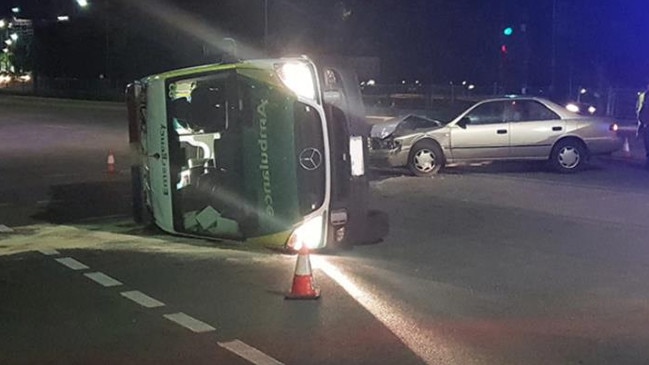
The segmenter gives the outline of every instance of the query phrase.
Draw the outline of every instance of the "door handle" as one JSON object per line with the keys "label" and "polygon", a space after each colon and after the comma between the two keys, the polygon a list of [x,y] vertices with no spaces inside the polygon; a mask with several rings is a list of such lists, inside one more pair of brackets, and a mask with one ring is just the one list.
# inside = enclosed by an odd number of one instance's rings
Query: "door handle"
{"label": "door handle", "polygon": [[507,132],[507,130],[505,129],[499,129],[498,131],[497,129],[497,134],[506,134]]}
{"label": "door handle", "polygon": [[552,131],[561,131],[562,129],[562,127],[558,126],[554,126],[553,128],[552,126]]}

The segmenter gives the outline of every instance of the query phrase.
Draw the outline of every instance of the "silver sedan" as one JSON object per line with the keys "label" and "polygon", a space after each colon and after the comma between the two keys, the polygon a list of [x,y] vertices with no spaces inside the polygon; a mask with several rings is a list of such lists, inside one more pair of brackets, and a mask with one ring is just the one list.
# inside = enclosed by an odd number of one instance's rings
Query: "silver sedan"
{"label": "silver sedan", "polygon": [[408,167],[415,176],[429,176],[438,172],[445,164],[481,161],[510,160],[546,160],[559,172],[568,173],[580,170],[592,155],[610,154],[622,148],[623,141],[617,134],[618,125],[608,118],[580,115],[569,111],[563,107],[543,98],[515,96],[482,100],[474,104],[447,123],[432,124],[427,126],[423,123],[407,123],[408,118],[373,125],[370,152],[371,165],[378,167]]}

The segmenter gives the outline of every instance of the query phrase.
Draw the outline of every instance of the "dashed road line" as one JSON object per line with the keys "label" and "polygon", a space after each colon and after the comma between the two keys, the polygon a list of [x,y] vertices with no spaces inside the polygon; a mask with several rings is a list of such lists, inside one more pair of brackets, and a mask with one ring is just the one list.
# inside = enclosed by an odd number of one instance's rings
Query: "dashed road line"
{"label": "dashed road line", "polygon": [[269,356],[257,349],[239,340],[235,340],[227,342],[219,342],[218,344],[222,347],[257,365],[284,365],[283,363]]}
{"label": "dashed road line", "polygon": [[153,308],[165,306],[165,304],[139,291],[135,290],[134,291],[130,291],[119,293],[123,296],[137,303],[146,308]]}
{"label": "dashed road line", "polygon": [[[259,350],[239,340],[224,342],[218,342],[218,345],[224,349],[231,352],[256,365],[284,365],[284,364]],[[217,330],[213,326],[192,317],[182,312],[176,313],[164,314],[163,317],[195,333],[211,332]],[[133,301],[146,308],[153,308],[165,306],[163,302],[157,300],[137,290],[120,292],[120,295]],[[85,276],[101,285],[105,287],[111,287],[124,285],[123,283],[101,272],[93,272],[91,273],[84,273]],[[75,271],[88,269],[90,267],[71,257],[62,257],[54,260]],[[37,250],[42,254],[48,256],[55,256],[60,254],[58,250],[46,248]]]}
{"label": "dashed road line", "polygon": [[64,265],[73,270],[82,270],[90,268],[86,265],[70,257],[65,257],[63,258],[54,259],[58,262]]}
{"label": "dashed road line", "polygon": [[215,331],[216,329],[208,324],[198,320],[182,312],[171,314],[166,314],[162,316],[196,333],[199,333]]}
{"label": "dashed road line", "polygon": [[85,273],[84,276],[85,276],[101,285],[105,287],[111,287],[124,285],[121,282],[107,275],[100,272],[94,272],[92,273]]}
{"label": "dashed road line", "polygon": [[45,248],[37,250],[42,254],[48,256],[53,256],[60,255],[60,252],[54,249],[46,248]]}

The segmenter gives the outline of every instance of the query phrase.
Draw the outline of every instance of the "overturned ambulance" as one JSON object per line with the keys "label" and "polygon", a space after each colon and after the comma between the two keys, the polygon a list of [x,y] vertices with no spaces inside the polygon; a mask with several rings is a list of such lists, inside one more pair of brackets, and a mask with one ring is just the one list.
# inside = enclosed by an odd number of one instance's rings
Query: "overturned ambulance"
{"label": "overturned ambulance", "polygon": [[366,171],[366,159],[369,131],[356,78],[348,69],[335,62],[316,63],[307,57],[249,60],[181,69],[150,76],[129,85],[126,92],[129,115],[130,144],[135,157],[132,169],[134,194],[133,203],[136,220],[150,221],[166,232],[197,237],[258,243],[284,249],[298,249],[304,245],[312,249],[377,241],[387,234],[387,214],[369,209],[369,183]]}

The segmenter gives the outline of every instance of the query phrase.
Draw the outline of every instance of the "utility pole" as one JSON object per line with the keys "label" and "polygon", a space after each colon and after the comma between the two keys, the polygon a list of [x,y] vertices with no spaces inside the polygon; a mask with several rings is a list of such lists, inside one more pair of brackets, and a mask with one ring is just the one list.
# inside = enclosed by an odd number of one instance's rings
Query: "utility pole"
{"label": "utility pole", "polygon": [[264,51],[267,55],[268,51],[268,0],[264,0]]}
{"label": "utility pole", "polygon": [[556,89],[556,66],[557,48],[556,44],[557,30],[557,0],[553,0],[552,10],[551,33],[551,69],[550,92],[551,96],[555,97]]}

